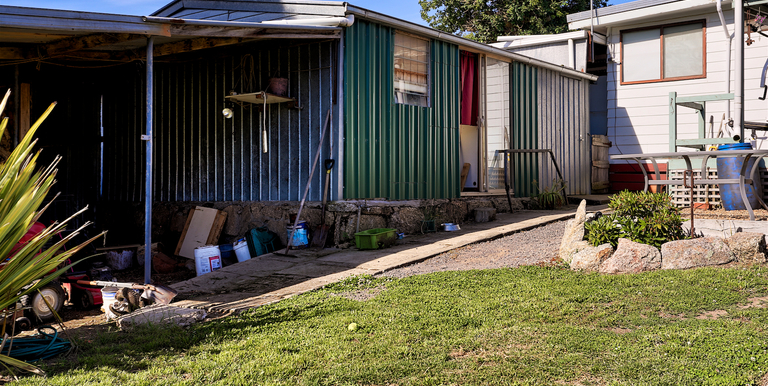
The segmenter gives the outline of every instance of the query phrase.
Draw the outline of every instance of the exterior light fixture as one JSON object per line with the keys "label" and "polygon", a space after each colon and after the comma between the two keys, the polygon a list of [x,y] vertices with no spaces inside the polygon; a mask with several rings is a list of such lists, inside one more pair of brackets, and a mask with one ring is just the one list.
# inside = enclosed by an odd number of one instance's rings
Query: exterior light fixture
{"label": "exterior light fixture", "polygon": [[228,107],[227,107],[222,110],[222,112],[223,116],[227,119],[229,119],[233,118],[234,114],[233,110]]}

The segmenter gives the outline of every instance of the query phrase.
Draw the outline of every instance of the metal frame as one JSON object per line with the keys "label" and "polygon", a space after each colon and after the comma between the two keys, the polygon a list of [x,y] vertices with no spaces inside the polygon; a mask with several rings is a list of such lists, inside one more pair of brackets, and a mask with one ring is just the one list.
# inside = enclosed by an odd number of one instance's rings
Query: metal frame
{"label": "metal frame", "polygon": [[[734,93],[728,93],[682,97],[678,97],[676,92],[669,92],[669,152],[676,152],[678,146],[683,147],[696,148],[704,151],[704,145],[727,144],[736,143],[740,141],[730,138],[706,138],[706,102],[711,101],[722,101],[734,99]],[[678,106],[686,107],[697,110],[698,124],[698,138],[677,140],[677,112]],[[743,128],[739,134],[741,139],[744,137]]]}
{"label": "metal frame", "polygon": [[565,191],[565,181],[551,149],[502,149],[504,150],[497,150],[504,155],[504,169],[505,187],[507,198],[511,209],[512,205],[511,203],[510,188],[514,191],[514,181],[515,177],[514,170],[514,159],[508,155],[515,154],[548,153],[553,163],[557,173],[562,183],[562,188],[561,192],[566,204],[568,201],[567,195]]}
{"label": "metal frame", "polygon": [[[746,194],[746,183],[750,184],[757,190],[755,175],[761,158],[768,156],[768,150],[729,150],[721,151],[679,152],[644,154],[612,155],[610,159],[621,160],[633,160],[639,164],[644,176],[644,191],[648,191],[650,185],[686,185],[686,180],[662,180],[656,159],[683,159],[686,164],[686,173],[692,173],[693,169],[691,161],[691,157],[702,157],[701,170],[701,176],[707,176],[707,161],[711,158],[717,158],[718,156],[729,157],[735,156],[744,158],[738,179],[699,179],[692,182],[696,185],[710,185],[739,184],[740,194],[750,216],[751,221],[755,221],[755,216]],[[642,160],[650,160],[654,168],[656,180],[649,180],[648,173],[643,166]],[[748,161],[753,157],[757,158],[749,172],[750,178],[747,178]],[[768,205],[757,195],[758,200],[763,208],[768,209]]]}

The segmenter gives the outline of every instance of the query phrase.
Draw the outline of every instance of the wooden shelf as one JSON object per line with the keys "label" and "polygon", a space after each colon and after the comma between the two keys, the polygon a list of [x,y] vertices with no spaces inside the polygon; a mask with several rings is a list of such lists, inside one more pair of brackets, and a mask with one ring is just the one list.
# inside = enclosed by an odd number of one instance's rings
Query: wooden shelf
{"label": "wooden shelf", "polygon": [[237,94],[239,95],[226,96],[225,99],[256,104],[264,104],[266,98],[266,104],[282,103],[291,102],[294,104],[297,104],[295,98],[282,97],[277,95],[271,94],[264,92],[255,92],[257,93]]}

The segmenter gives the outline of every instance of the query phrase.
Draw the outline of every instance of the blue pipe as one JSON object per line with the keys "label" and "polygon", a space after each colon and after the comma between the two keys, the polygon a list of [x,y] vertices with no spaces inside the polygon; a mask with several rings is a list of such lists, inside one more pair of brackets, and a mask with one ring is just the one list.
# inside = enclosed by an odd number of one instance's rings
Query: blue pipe
{"label": "blue pipe", "polygon": [[152,154],[153,100],[153,61],[154,37],[150,36],[147,41],[146,66],[146,134],[142,139],[146,141],[146,167],[145,190],[145,273],[144,284],[151,284],[152,234],[152,203],[153,199],[152,194],[153,179],[152,170]]}

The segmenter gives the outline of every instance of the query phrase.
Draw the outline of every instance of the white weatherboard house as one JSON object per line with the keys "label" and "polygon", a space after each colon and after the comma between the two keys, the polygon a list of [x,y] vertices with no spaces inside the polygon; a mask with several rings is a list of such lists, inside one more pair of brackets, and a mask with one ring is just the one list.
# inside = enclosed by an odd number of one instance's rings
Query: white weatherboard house
{"label": "white weatherboard house", "polygon": [[[761,129],[768,118],[768,101],[758,99],[764,95],[761,79],[768,56],[768,37],[763,34],[766,10],[755,4],[710,0],[641,0],[567,16],[570,29],[596,32],[606,37],[606,120],[607,134],[612,143],[611,154],[655,153],[696,149],[695,142],[703,136],[709,138],[718,137],[722,129],[723,142],[738,135],[758,148],[767,149],[766,131],[750,129],[756,125],[746,125],[742,131],[742,122],[754,122]],[[674,106],[675,98],[702,96],[703,111],[684,105]],[[670,111],[673,106],[677,108],[675,134]],[[742,20],[747,24],[742,35],[736,28]],[[675,169],[680,167],[673,162],[669,167]],[[743,48],[743,60],[738,54]]]}
{"label": "white weatherboard house", "polygon": [[[765,129],[768,118],[768,100],[763,100],[765,79],[761,82],[768,58],[768,22],[768,8],[760,1],[742,2],[723,0],[639,0],[594,10],[568,15],[569,28],[576,31],[557,35],[522,37],[502,37],[494,46],[601,76],[590,90],[590,134],[606,135],[612,144],[610,155],[702,150],[711,144],[731,142],[736,134],[756,148],[768,149],[768,137]],[[611,190],[642,187],[634,177],[635,184],[629,184],[623,161],[611,161]],[[674,103],[681,97],[690,99],[701,97],[697,103]],[[674,161],[669,164],[670,170],[683,168],[681,164]],[[744,22],[743,34],[736,31],[740,21]],[[670,114],[672,106],[676,108],[676,114]],[[743,48],[743,59],[739,54]]]}

